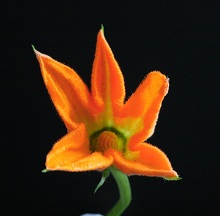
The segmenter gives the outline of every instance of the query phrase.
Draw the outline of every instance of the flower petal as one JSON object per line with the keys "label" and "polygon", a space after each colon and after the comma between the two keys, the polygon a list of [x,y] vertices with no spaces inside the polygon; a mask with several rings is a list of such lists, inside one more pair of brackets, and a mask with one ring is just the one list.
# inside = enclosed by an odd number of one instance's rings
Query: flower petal
{"label": "flower petal", "polygon": [[69,170],[66,171],[89,171],[93,170],[102,171],[111,166],[113,162],[113,159],[111,155],[105,156],[98,152],[93,152],[92,154],[82,159],[77,161],[77,162],[71,164],[71,166],[68,166],[68,167]]}
{"label": "flower petal", "polygon": [[80,124],[77,128],[66,135],[58,141],[54,145],[51,151],[48,153],[46,161],[46,168],[49,170],[53,170],[58,169],[62,170],[62,167],[67,165],[71,162],[76,161],[85,157],[89,155],[90,154],[89,145],[89,141],[85,126],[84,124]]}
{"label": "flower petal", "polygon": [[91,154],[89,145],[89,141],[85,126],[86,125],[82,124],[76,129],[69,133],[56,143],[52,149],[47,156],[46,165],[47,170],[52,170],[73,171],[71,172],[78,171],[99,170],[103,170],[110,166],[113,162],[112,156],[104,156],[97,152]]}
{"label": "flower petal", "polygon": [[142,143],[137,145],[136,151],[136,155],[137,155],[136,159],[131,160],[127,159],[120,153],[114,150],[111,151],[111,155],[113,156],[114,160],[114,164],[119,170],[128,175],[140,175],[151,176],[169,178],[178,177],[178,174],[173,170],[168,158],[167,157],[161,150],[156,147],[146,143]]}
{"label": "flower petal", "polygon": [[[133,143],[137,143],[142,142],[148,138],[153,134],[154,130],[158,117],[159,112],[163,99],[167,93],[169,85],[168,80],[166,76],[157,71],[149,73],[145,79],[140,85],[132,96],[130,97],[121,110],[120,114],[122,124],[124,121],[124,126],[130,133],[132,137],[131,138]],[[120,126],[123,127],[123,125]],[[131,123],[128,122],[133,122]]]}
{"label": "flower petal", "polygon": [[51,167],[47,168],[47,170],[53,170],[68,171],[72,172],[85,171],[89,171],[93,170],[102,171],[112,165],[113,161],[113,160],[112,156],[104,157],[101,153],[95,152],[89,155],[83,155],[81,151],[82,150],[75,150],[74,152],[70,152],[66,154],[65,154],[61,164]]}
{"label": "flower petal", "polygon": [[118,64],[115,59],[113,54],[104,36],[103,30],[100,30],[97,37],[97,41],[95,57],[93,67],[91,84],[92,90],[92,96],[97,105],[104,111],[104,121],[106,120],[110,125],[112,120],[115,113],[122,107],[124,100],[125,94],[124,79]]}
{"label": "flower petal", "polygon": [[92,103],[91,96],[89,92],[87,87],[76,72],[72,69],[65,65],[55,60],[48,56],[41,53],[34,49],[36,55],[39,62],[43,78],[52,100],[59,114],[60,115],[69,131],[75,128],[77,123],[83,122],[87,122],[89,118],[92,111]]}

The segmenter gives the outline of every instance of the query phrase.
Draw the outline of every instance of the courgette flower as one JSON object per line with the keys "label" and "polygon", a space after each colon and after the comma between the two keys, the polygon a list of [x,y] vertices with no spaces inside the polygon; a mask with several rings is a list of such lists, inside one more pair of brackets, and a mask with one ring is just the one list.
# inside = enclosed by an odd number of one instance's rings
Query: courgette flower
{"label": "courgette flower", "polygon": [[125,102],[125,88],[123,76],[116,60],[105,38],[103,28],[98,32],[95,56],[92,70],[91,83],[91,91],[86,85],[77,73],[69,67],[34,49],[39,62],[43,78],[53,103],[64,123],[67,129],[67,134],[55,143],[52,149],[48,154],[46,160],[46,170],[51,171],[57,170],[74,172],[95,170],[102,171],[112,167],[127,175],[139,175],[161,177],[170,179],[174,179],[178,178],[178,174],[174,171],[168,158],[160,149],[144,141],[153,134],[162,102],[168,91],[169,85],[169,79],[158,71],[150,72],[129,99]]}

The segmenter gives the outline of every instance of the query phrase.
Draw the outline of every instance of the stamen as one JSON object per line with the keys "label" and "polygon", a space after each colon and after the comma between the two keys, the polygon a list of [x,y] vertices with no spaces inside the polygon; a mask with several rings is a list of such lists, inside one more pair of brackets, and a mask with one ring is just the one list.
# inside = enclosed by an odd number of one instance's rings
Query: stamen
{"label": "stamen", "polygon": [[97,140],[97,150],[103,152],[111,148],[116,149],[118,148],[118,139],[117,135],[113,132],[109,131],[105,131],[103,132],[99,135],[99,136]]}
{"label": "stamen", "polygon": [[126,144],[127,140],[123,133],[122,133],[116,129],[111,127],[105,127],[100,130],[93,133],[90,137],[90,148],[92,152],[94,152],[96,151],[104,153],[106,150],[110,149],[114,149],[123,153],[125,152]]}

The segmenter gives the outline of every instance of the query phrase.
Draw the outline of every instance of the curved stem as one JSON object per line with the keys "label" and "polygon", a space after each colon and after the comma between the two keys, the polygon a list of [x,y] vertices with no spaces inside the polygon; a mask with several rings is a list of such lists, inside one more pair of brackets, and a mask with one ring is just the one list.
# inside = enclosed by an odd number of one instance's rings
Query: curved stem
{"label": "curved stem", "polygon": [[107,216],[120,216],[129,205],[131,201],[131,190],[129,181],[127,175],[126,175],[114,168],[111,168],[110,171],[112,174],[117,184],[119,191],[120,198],[113,208],[105,215]]}

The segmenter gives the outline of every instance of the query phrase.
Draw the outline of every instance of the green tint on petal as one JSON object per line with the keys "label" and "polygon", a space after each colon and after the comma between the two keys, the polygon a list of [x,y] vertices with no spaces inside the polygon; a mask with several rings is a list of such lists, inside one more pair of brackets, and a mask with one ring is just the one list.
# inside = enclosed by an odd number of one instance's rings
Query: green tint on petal
{"label": "green tint on petal", "polygon": [[101,29],[103,32],[104,34],[104,26],[105,25],[101,24]]}
{"label": "green tint on petal", "polygon": [[173,177],[171,178],[164,178],[165,180],[170,181],[177,181],[183,179],[180,177]]}
{"label": "green tint on petal", "polygon": [[34,46],[34,45],[31,44],[32,49],[35,51],[36,50]]}

